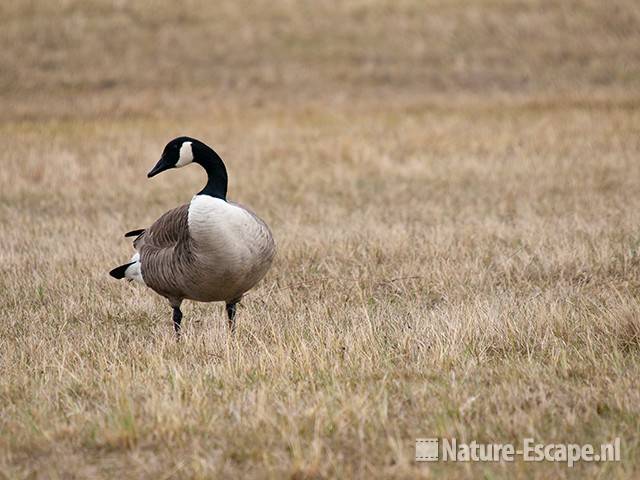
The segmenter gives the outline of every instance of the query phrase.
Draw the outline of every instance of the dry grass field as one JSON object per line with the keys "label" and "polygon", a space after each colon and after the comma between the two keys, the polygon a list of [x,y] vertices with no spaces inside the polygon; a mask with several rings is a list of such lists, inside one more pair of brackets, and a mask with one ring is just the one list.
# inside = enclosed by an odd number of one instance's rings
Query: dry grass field
{"label": "dry grass field", "polygon": [[[0,440],[0,478],[539,478],[639,478],[640,460],[640,4],[634,0],[435,0],[186,2],[174,8],[159,2],[28,0],[0,4]],[[204,173],[195,166],[146,179],[167,140],[183,133],[201,138],[219,151],[230,173],[229,197],[252,207],[271,225],[280,251],[269,275],[241,304],[237,335],[229,336],[222,305],[185,303],[184,337],[175,342],[167,303],[152,292],[108,277],[108,271],[133,253],[123,232],[148,225],[165,211],[188,200],[204,183]],[[433,436],[499,443],[520,441],[602,443],[621,437],[621,462],[581,463],[571,469],[561,463],[415,463],[414,439]]]}

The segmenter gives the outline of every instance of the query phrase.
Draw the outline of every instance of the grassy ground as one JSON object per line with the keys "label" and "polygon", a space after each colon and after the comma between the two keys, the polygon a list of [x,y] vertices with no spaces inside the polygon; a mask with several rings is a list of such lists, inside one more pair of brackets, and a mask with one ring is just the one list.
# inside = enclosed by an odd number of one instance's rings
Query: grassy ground
{"label": "grassy ground", "polygon": [[[5,2],[0,8],[0,293],[0,476],[11,478],[350,478],[479,478],[628,478],[640,475],[640,162],[640,9],[636,1],[381,1],[322,5],[318,2],[189,2],[175,11],[158,3],[96,2]],[[184,341],[175,343],[167,304],[152,292],[110,279],[106,272],[132,254],[124,231],[146,226],[165,211],[188,199],[205,181],[196,167],[145,179],[167,140],[180,134],[197,136],[216,148],[228,164],[231,198],[251,206],[272,226],[280,252],[268,277],[243,300],[236,337],[229,337],[221,305],[185,304]],[[622,438],[622,462],[567,466],[551,463],[415,464],[414,438],[431,436],[503,443],[530,437],[542,442],[603,443]]]}

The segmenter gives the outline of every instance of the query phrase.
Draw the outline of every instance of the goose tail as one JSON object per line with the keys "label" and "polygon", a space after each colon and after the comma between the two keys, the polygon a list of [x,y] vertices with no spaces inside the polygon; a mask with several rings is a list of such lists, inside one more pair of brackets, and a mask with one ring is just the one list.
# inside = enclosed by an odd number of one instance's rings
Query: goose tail
{"label": "goose tail", "polygon": [[136,262],[130,262],[112,269],[109,273],[111,276],[117,279],[121,279],[125,278],[126,274],[126,270],[132,265]]}
{"label": "goose tail", "polygon": [[146,285],[142,275],[140,257],[139,253],[137,253],[132,257],[130,262],[115,268],[109,272],[111,276],[117,279],[121,279],[125,278],[130,281],[135,281],[143,285]]}

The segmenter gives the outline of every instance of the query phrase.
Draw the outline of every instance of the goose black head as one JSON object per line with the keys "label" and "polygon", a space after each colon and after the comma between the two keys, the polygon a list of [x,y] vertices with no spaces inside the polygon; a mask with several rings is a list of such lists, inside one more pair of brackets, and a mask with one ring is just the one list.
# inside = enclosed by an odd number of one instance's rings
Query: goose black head
{"label": "goose black head", "polygon": [[196,140],[188,137],[179,137],[170,141],[165,147],[160,159],[152,170],[146,175],[150,178],[166,170],[174,168],[179,168],[193,162],[194,158],[193,143]]}
{"label": "goose black head", "polygon": [[150,178],[168,169],[179,168],[192,163],[199,163],[206,171],[208,176],[208,180],[207,184],[200,194],[205,194],[224,199],[226,199],[227,185],[228,180],[225,166],[222,160],[216,152],[204,143],[191,137],[183,136],[171,140],[164,148],[161,158],[153,168],[147,175]]}

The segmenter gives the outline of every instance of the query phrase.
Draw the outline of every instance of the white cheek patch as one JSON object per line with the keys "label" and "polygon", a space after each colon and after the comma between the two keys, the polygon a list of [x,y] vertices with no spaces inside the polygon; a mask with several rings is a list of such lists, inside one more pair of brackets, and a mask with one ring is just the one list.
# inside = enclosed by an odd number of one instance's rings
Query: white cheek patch
{"label": "white cheek patch", "polygon": [[181,147],[179,153],[179,157],[178,161],[175,166],[177,168],[183,167],[183,166],[187,165],[193,161],[193,155],[192,142],[184,142]]}

